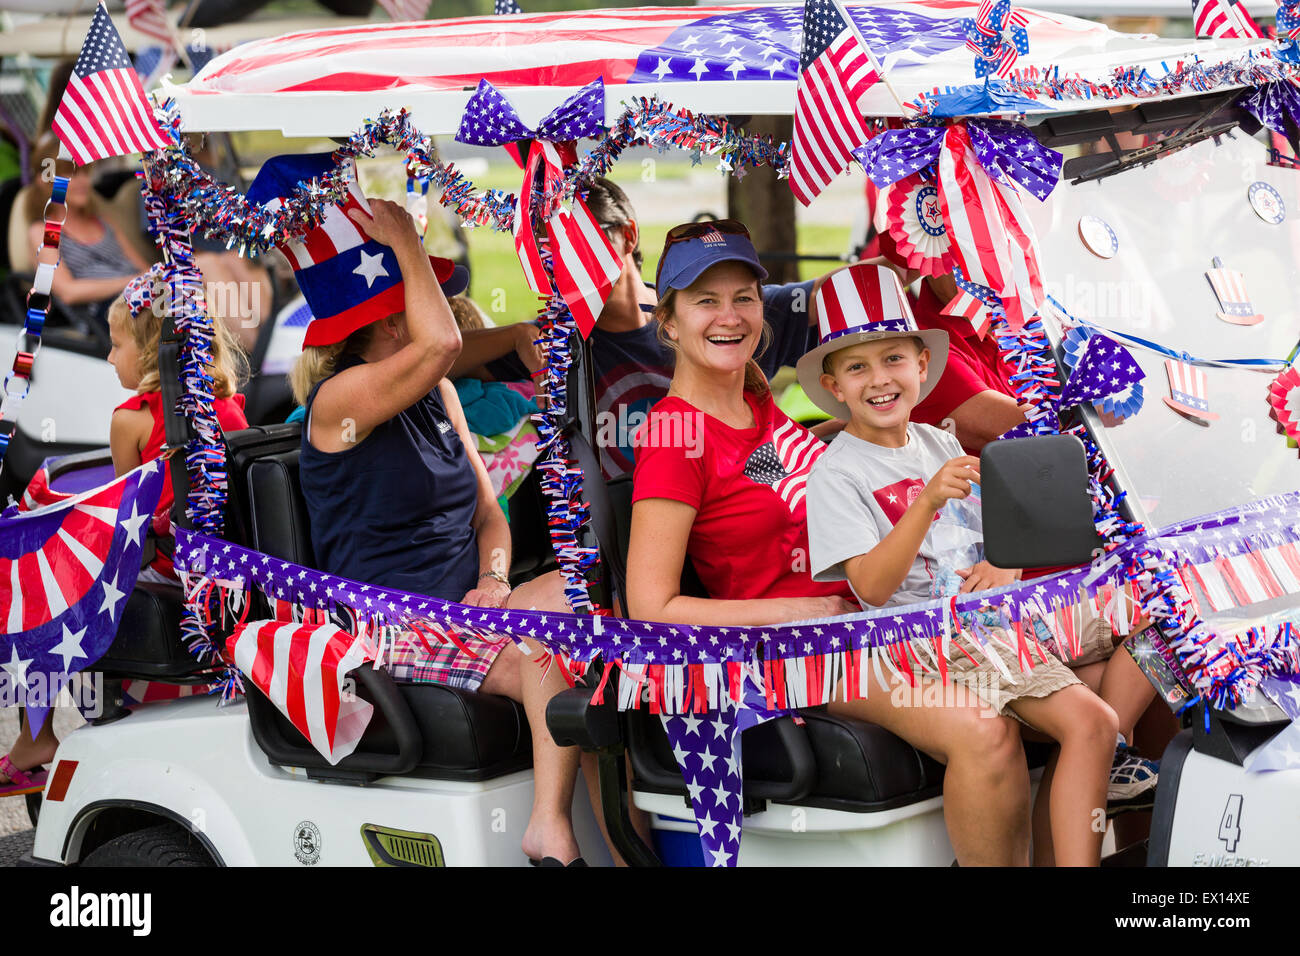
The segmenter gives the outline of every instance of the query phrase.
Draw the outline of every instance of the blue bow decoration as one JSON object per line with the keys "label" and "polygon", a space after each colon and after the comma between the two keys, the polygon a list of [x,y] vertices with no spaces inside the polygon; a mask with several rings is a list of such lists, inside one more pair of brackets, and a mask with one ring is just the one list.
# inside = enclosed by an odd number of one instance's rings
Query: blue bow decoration
{"label": "blue bow decoration", "polygon": [[1250,113],[1263,125],[1273,131],[1285,136],[1291,135],[1287,123],[1289,119],[1292,128],[1300,128],[1300,89],[1287,80],[1265,84],[1256,88],[1241,99],[1238,103]]}
{"label": "blue bow decoration", "polygon": [[574,94],[540,121],[535,129],[531,129],[522,122],[512,104],[487,79],[482,79],[466,106],[454,140],[471,145],[497,146],[531,138],[555,142],[596,136],[603,127],[605,107],[603,78],[598,78]]}
{"label": "blue bow decoration", "polygon": [[978,78],[984,78],[992,74],[1006,77],[1017,57],[1029,53],[1029,40],[1024,17],[1019,14],[1013,14],[1010,0],[1000,0],[989,9],[982,9],[976,18],[963,18],[961,24],[967,38],[966,47],[975,54],[975,73]]}
{"label": "blue bow decoration", "polygon": [[[1060,177],[1064,157],[1058,152],[1042,145],[1026,127],[1003,120],[968,120],[966,126],[972,146],[982,166],[992,179],[1001,183],[1013,180],[1038,198],[1045,199],[1053,190]],[[875,184],[882,189],[938,163],[948,127],[920,127],[900,130],[887,130],[852,152]]]}

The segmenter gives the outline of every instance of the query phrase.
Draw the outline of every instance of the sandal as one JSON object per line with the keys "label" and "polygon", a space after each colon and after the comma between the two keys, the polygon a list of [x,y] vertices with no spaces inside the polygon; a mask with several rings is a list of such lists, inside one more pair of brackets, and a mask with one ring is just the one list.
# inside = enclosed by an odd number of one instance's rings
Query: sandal
{"label": "sandal", "polygon": [[0,756],[0,772],[9,778],[9,782],[0,784],[0,797],[13,796],[39,792],[44,789],[48,775],[46,770],[38,767],[28,771],[19,770],[13,763],[9,755]]}

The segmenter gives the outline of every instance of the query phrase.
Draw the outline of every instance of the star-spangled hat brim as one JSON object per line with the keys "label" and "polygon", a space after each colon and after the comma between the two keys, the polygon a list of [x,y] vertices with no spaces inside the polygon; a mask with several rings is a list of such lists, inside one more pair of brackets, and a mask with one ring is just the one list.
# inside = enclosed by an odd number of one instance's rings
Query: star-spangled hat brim
{"label": "star-spangled hat brim", "polygon": [[1186,416],[1200,420],[1205,423],[1219,419],[1219,415],[1206,410],[1196,409],[1181,403],[1170,397],[1164,396],[1163,401],[1171,408]]}

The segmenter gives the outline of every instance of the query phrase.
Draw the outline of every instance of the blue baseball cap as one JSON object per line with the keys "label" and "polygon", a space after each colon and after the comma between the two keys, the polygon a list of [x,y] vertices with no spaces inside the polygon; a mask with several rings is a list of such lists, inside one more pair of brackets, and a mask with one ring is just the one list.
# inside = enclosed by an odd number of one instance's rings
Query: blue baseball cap
{"label": "blue baseball cap", "polygon": [[728,219],[687,224],[670,230],[657,272],[656,285],[657,294],[661,299],[669,289],[685,289],[697,280],[707,269],[721,262],[735,261],[747,264],[761,281],[769,275],[761,265],[747,230],[739,221]]}

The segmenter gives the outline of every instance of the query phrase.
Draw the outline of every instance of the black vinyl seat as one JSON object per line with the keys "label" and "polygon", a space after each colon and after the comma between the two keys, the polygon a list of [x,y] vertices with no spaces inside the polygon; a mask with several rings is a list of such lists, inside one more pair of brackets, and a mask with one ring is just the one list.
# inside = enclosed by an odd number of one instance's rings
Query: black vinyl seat
{"label": "black vinyl seat", "polygon": [[[386,672],[363,666],[356,671],[358,696],[376,705],[373,717],[355,751],[332,767],[257,689],[246,684],[251,727],[257,743],[273,762],[307,769],[310,777],[363,783],[380,775],[405,774],[448,780],[483,780],[531,767],[531,734],[522,707],[507,698],[436,685],[395,683]],[[246,544],[280,559],[314,567],[309,518],[299,482],[300,428],[296,425],[277,425],[237,432],[228,437],[232,492],[227,532],[248,534]]]}
{"label": "black vinyl seat", "polygon": [[[745,798],[863,812],[882,811],[928,799],[942,792],[943,767],[892,733],[876,725],[832,715],[823,707],[802,711],[802,727],[789,717],[767,723],[746,732],[742,739]],[[641,710],[625,714],[626,737],[636,787],[644,791],[685,795],[687,791],[659,718]],[[588,490],[589,496],[604,496],[605,501],[592,507],[595,512],[605,510],[609,517],[599,525],[614,542],[602,541],[602,556],[614,548],[621,560],[611,564],[618,593],[626,594],[626,582],[622,576],[630,533],[633,488],[631,476],[622,476]],[[682,593],[708,596],[688,559],[683,570]]]}

